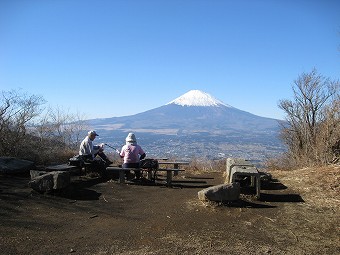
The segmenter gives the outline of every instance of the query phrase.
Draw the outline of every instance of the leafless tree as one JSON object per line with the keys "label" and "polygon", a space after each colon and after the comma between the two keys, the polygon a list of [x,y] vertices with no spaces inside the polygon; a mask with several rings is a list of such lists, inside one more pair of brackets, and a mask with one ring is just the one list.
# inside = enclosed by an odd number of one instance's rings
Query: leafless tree
{"label": "leafless tree", "polygon": [[323,113],[323,119],[320,123],[318,127],[316,147],[318,151],[319,158],[317,159],[323,164],[339,162],[340,156],[340,95],[337,95],[334,99],[331,104],[324,108]]}
{"label": "leafless tree", "polygon": [[43,98],[39,96],[32,95],[28,95],[17,90],[13,90],[8,92],[1,92],[0,103],[0,155],[13,156],[17,156],[22,147],[25,146],[26,140],[27,128],[27,124],[33,119],[41,113],[41,106],[44,102]]}
{"label": "leafless tree", "polygon": [[80,114],[72,114],[63,110],[59,107],[55,108],[50,107],[44,110],[43,105],[45,101],[42,97],[33,95],[28,95],[19,91],[13,90],[8,92],[1,92],[0,99],[0,156],[11,156],[29,159],[39,163],[47,163],[53,161],[58,161],[67,159],[70,155],[76,153],[79,145],[79,135],[82,130],[86,129],[85,123]]}
{"label": "leafless tree", "polygon": [[[306,165],[311,165],[323,163],[320,157],[320,137],[322,126],[327,125],[324,123],[329,123],[327,127],[331,129],[327,133],[334,133],[335,126],[331,124],[337,116],[337,112],[336,101],[339,96],[339,81],[333,81],[322,76],[314,69],[309,73],[304,73],[295,80],[292,88],[294,96],[292,100],[287,99],[279,101],[279,106],[286,114],[286,123],[282,126],[281,137],[288,147],[288,158],[296,163],[297,166]],[[329,139],[329,137],[325,137],[322,139]],[[329,142],[325,143],[330,147]]]}
{"label": "leafless tree", "polygon": [[84,121],[84,117],[79,113],[74,114],[59,107],[54,108],[50,107],[40,116],[39,121],[35,125],[36,135],[41,139],[51,139],[56,140],[64,144],[69,146],[70,149],[74,149],[79,146],[80,140],[80,135],[82,131],[87,129],[86,121]]}

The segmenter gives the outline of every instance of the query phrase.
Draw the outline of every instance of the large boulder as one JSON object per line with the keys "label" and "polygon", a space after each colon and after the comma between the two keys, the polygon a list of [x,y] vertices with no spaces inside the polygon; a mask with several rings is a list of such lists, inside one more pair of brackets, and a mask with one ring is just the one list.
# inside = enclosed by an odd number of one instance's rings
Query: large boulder
{"label": "large boulder", "polygon": [[12,157],[0,157],[0,174],[29,174],[29,172],[30,170],[35,168],[34,162],[26,160],[19,159]]}
{"label": "large boulder", "polygon": [[68,187],[70,184],[70,174],[69,172],[61,171],[55,171],[53,175],[54,184],[53,189],[56,190],[62,189]]}
{"label": "large boulder", "polygon": [[28,185],[33,189],[41,193],[50,191],[55,190],[59,190],[68,187],[70,183],[70,174],[69,172],[61,171],[54,171],[39,175],[32,178]]}
{"label": "large boulder", "polygon": [[49,172],[46,171],[36,170],[30,170],[30,173],[31,179],[35,179],[34,178],[45,174]]}
{"label": "large boulder", "polygon": [[209,187],[198,192],[198,198],[203,201],[207,201],[208,200],[217,202],[221,202],[234,201],[239,199],[240,193],[240,184],[237,182],[229,184],[222,184],[210,187]]}

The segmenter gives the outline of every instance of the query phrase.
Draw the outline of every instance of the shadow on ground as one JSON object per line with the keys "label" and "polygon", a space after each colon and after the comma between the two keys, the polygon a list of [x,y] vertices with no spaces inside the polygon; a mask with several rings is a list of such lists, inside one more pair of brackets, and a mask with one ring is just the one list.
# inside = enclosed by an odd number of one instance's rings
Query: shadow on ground
{"label": "shadow on ground", "polygon": [[277,181],[270,181],[272,182],[266,181],[268,182],[262,182],[261,185],[261,190],[283,190],[288,189],[286,188],[288,187],[283,184]]}
{"label": "shadow on ground", "polygon": [[300,202],[305,202],[300,195],[296,194],[273,194],[261,193],[260,201],[269,202],[295,202],[293,203]]}
{"label": "shadow on ground", "polygon": [[95,178],[91,179],[85,179],[74,181],[71,184],[68,188],[62,191],[58,192],[53,192],[53,195],[59,196],[67,199],[76,200],[99,200],[100,195],[102,194],[90,188],[93,186],[103,182],[104,181],[100,178]]}

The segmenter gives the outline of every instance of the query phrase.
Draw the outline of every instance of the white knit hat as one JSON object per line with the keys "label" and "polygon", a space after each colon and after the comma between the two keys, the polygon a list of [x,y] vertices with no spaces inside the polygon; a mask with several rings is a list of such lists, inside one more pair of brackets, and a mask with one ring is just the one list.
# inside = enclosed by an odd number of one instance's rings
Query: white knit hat
{"label": "white knit hat", "polygon": [[126,142],[131,142],[132,143],[136,142],[136,138],[134,133],[129,133],[126,138],[126,140],[125,138]]}

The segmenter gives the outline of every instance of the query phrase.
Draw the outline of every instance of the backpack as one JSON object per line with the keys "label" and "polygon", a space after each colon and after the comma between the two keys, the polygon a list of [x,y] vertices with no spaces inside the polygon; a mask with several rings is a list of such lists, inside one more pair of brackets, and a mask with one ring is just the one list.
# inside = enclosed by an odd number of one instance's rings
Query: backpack
{"label": "backpack", "polygon": [[71,159],[70,157],[68,164],[72,166],[82,167],[84,164],[84,159],[82,155],[75,155],[77,156],[73,156]]}
{"label": "backpack", "polygon": [[140,168],[150,170],[157,170],[159,166],[158,161],[159,160],[153,159],[142,159],[140,162]]}

